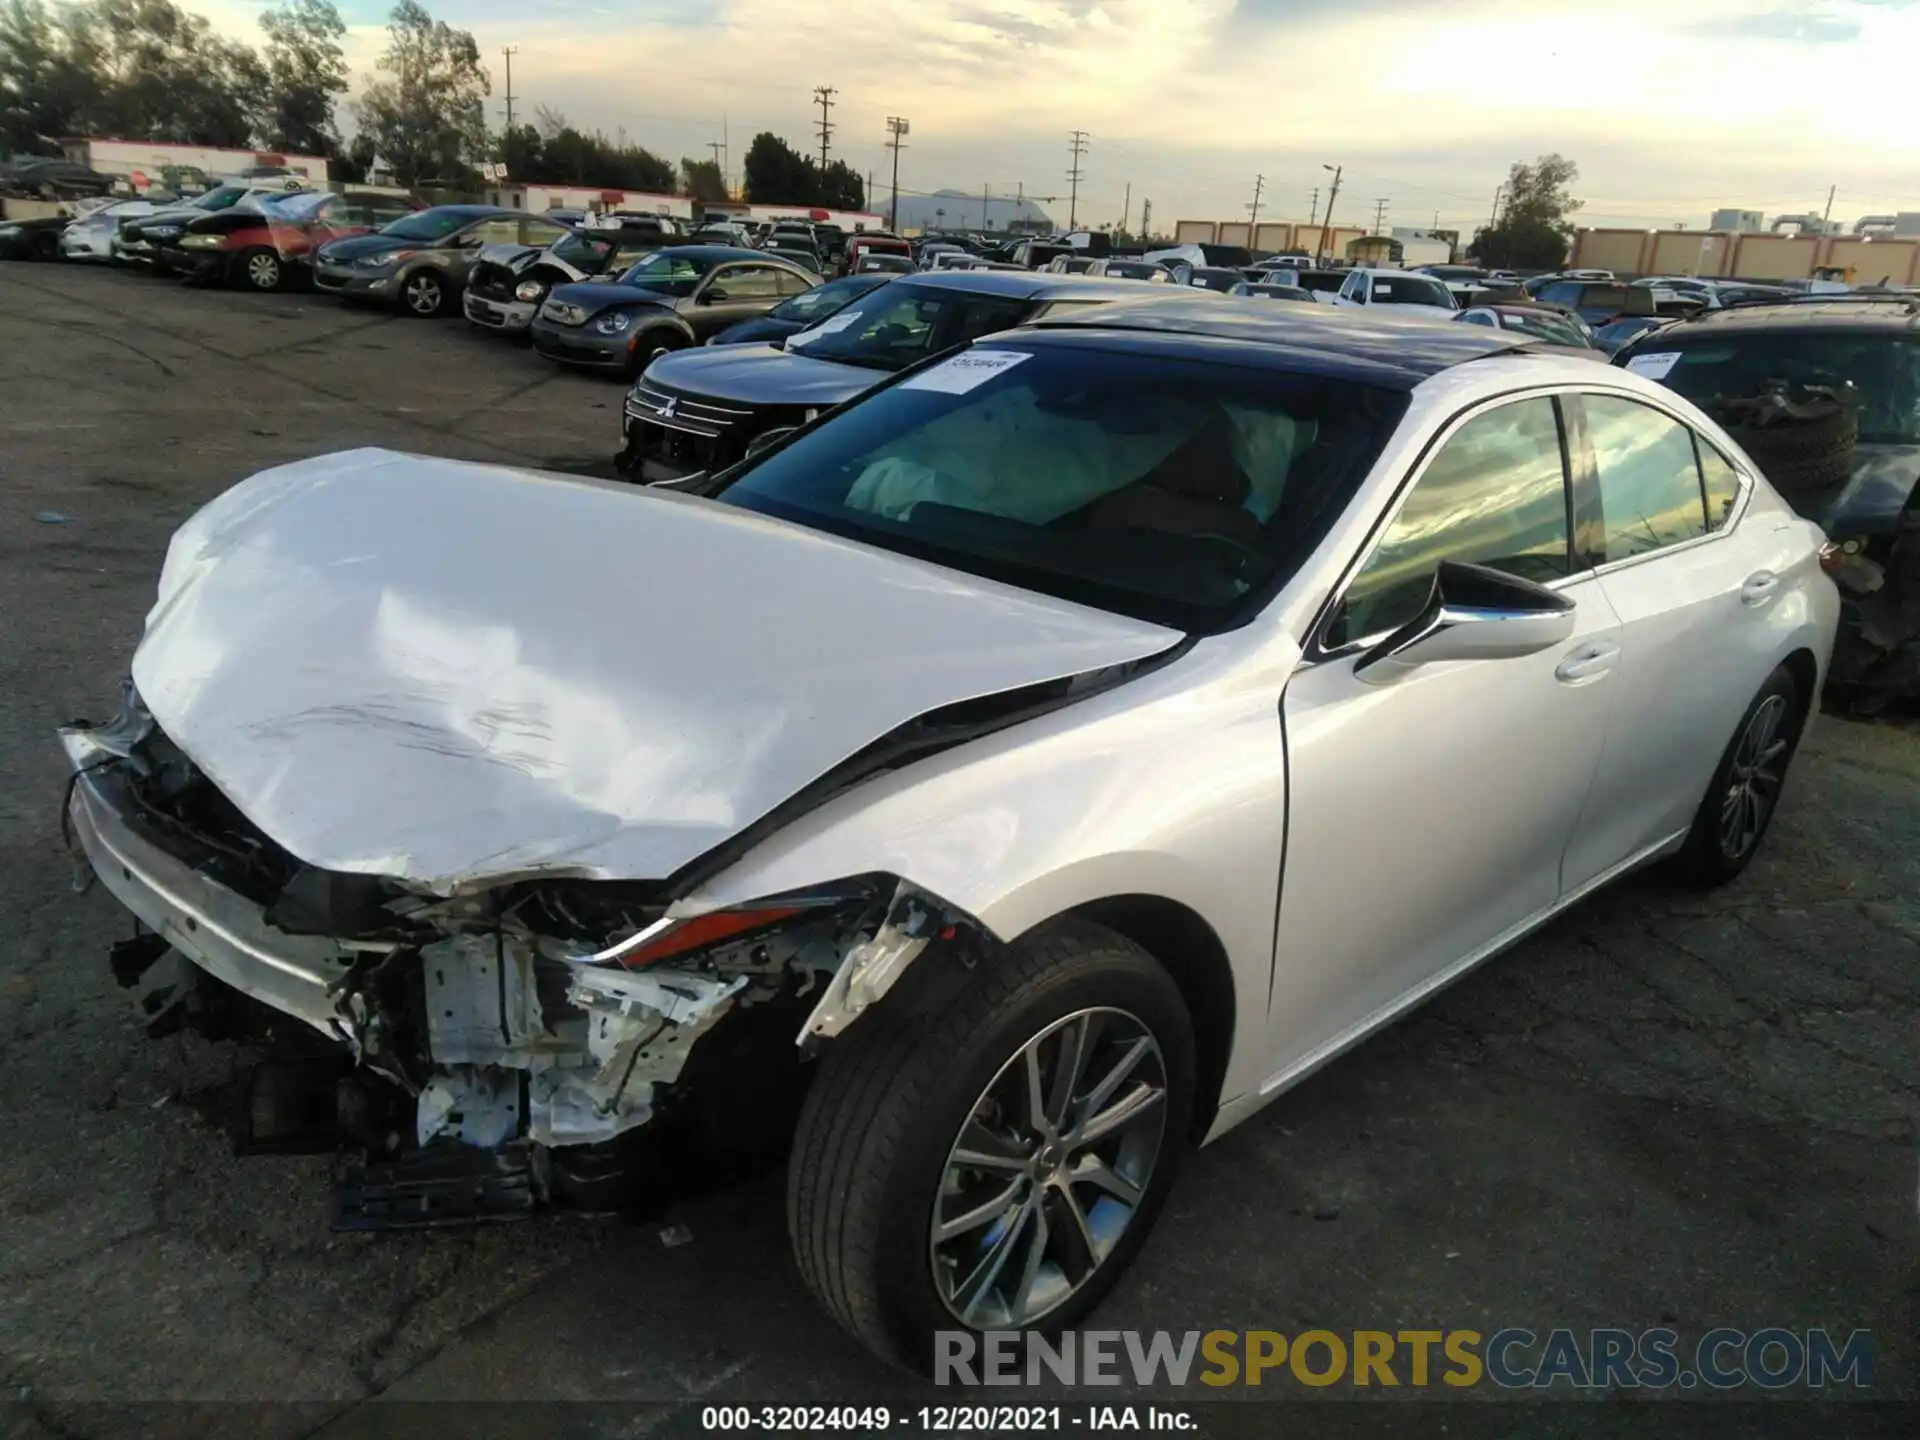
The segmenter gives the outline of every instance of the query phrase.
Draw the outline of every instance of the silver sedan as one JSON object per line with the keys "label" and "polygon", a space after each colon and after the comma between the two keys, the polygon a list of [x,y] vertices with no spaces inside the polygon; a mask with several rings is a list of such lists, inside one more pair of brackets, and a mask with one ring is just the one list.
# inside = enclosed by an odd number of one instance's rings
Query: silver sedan
{"label": "silver sedan", "polygon": [[674,494],[370,450],[301,461],[239,483],[175,536],[118,719],[69,731],[71,828],[102,881],[154,934],[116,949],[115,974],[191,1022],[211,992],[302,1019],[356,1063],[372,1188],[390,1203],[471,1163],[470,1209],[566,1203],[625,1175],[647,1134],[695,1122],[736,1148],[761,1135],[790,1141],[789,1222],[801,1272],[830,1314],[878,1354],[925,1368],[942,1333],[1073,1324],[1137,1253],[1189,1144],[1219,1136],[1347,1048],[1616,876],[1658,860],[1699,885],[1736,880],[1762,842],[1825,675],[1838,610],[1819,531],[1790,511],[1727,434],[1673,391],[1491,329],[1398,322],[1377,312],[1196,298],[1065,310],[911,370],[717,476]]}

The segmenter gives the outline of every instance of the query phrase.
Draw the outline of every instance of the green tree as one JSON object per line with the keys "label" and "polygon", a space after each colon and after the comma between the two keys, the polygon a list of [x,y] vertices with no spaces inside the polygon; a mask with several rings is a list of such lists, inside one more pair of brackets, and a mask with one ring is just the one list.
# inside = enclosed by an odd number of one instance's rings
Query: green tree
{"label": "green tree", "polygon": [[383,75],[369,85],[354,108],[361,127],[402,185],[438,180],[469,183],[475,178],[471,163],[487,151],[484,105],[491,83],[471,34],[436,21],[414,0],[398,0],[388,23],[389,43],[378,65]]}
{"label": "green tree", "polygon": [[341,147],[334,116],[336,97],[347,92],[347,69],[341,44],[345,26],[332,0],[286,0],[278,9],[266,11],[259,21],[268,38],[264,56],[269,79],[269,110],[263,138],[270,147],[304,154],[339,155]]}
{"label": "green tree", "polygon": [[865,187],[861,176],[844,161],[834,160],[822,174],[816,170],[818,178],[815,203],[829,208],[860,211],[866,208]]}
{"label": "green tree", "polygon": [[0,7],[0,153],[58,153],[53,141],[63,136],[85,133],[87,116],[99,107],[100,82],[88,55],[77,55],[72,44],[73,34],[42,0],[6,0]]}
{"label": "green tree", "polygon": [[1511,168],[1497,222],[1478,230],[1470,251],[1482,266],[1540,269],[1551,269],[1564,263],[1574,227],[1569,218],[1583,203],[1574,197],[1569,186],[1578,178],[1578,166],[1556,153],[1539,157],[1534,164],[1515,163]]}
{"label": "green tree", "polygon": [[815,181],[811,164],[788,144],[770,132],[760,132],[752,142],[744,159],[745,198],[753,204],[812,204]]}
{"label": "green tree", "polygon": [[699,160],[683,158],[681,162],[682,192],[693,199],[701,201],[725,201],[730,198],[719,163],[715,159]]}

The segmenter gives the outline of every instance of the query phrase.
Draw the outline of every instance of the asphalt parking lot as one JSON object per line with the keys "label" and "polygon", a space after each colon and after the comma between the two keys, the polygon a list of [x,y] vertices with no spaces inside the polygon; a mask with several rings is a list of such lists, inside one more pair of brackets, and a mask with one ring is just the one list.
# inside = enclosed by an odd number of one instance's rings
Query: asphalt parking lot
{"label": "asphalt parking lot", "polygon": [[[205,1434],[234,1402],[273,1402],[271,1428],[330,1437],[362,1433],[371,1400],[652,1401],[676,1427],[710,1403],[953,1399],[879,1368],[818,1315],[787,1259],[780,1174],[713,1188],[643,1222],[554,1217],[472,1231],[365,1236],[328,1231],[326,1158],[235,1158],[213,1117],[230,1074],[227,1055],[191,1038],[150,1042],[108,974],[103,952],[126,926],[106,894],[75,895],[58,825],[63,779],[55,726],[111,707],[173,526],[227,485],[278,461],[365,444],[586,473],[606,467],[618,442],[619,385],[565,374],[497,338],[306,297],[194,291],[117,272],[0,265],[0,962],[0,1380],[0,1432],[61,1435]],[[1767,849],[1742,882],[1703,900],[1642,877],[1594,898],[1191,1159],[1156,1235],[1099,1318],[1114,1329],[1626,1327],[1871,1330],[1876,1398],[1916,1399],[1915,1136],[1920,1104],[1920,728],[1825,719],[1807,742]],[[1833,1405],[1817,1424],[1847,1434],[1875,1407]],[[571,1427],[631,1433],[619,1412],[593,1410]],[[524,1433],[564,1433],[551,1411],[533,1410]]]}

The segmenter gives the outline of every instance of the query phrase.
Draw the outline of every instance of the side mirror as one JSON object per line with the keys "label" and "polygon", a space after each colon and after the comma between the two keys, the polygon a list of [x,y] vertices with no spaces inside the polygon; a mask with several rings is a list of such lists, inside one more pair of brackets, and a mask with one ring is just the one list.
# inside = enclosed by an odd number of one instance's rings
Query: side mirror
{"label": "side mirror", "polygon": [[774,427],[763,432],[749,441],[745,448],[744,457],[750,459],[782,442],[800,427],[794,426]]}
{"label": "side mirror", "polygon": [[1370,684],[1392,684],[1420,665],[1450,661],[1518,658],[1569,640],[1574,630],[1574,600],[1533,582],[1482,566],[1453,561],[1441,562],[1429,598],[1418,615],[1359,656],[1354,675]]}

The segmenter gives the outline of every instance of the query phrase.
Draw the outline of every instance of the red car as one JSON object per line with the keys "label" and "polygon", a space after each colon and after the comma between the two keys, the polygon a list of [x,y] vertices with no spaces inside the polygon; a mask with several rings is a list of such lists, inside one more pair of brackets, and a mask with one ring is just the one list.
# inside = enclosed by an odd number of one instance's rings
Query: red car
{"label": "red car", "polygon": [[860,259],[867,255],[891,255],[904,258],[911,262],[913,254],[910,244],[900,237],[883,232],[858,232],[848,237],[840,268],[841,275],[849,275],[858,271]]}
{"label": "red car", "polygon": [[247,203],[194,220],[160,253],[164,265],[197,281],[231,284],[259,291],[281,290],[306,269],[312,250],[331,240],[368,232],[422,208],[420,203],[406,196],[350,191],[341,193],[309,192]]}

